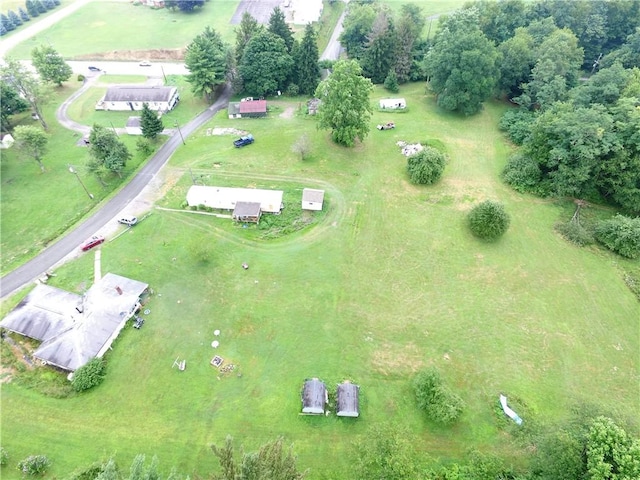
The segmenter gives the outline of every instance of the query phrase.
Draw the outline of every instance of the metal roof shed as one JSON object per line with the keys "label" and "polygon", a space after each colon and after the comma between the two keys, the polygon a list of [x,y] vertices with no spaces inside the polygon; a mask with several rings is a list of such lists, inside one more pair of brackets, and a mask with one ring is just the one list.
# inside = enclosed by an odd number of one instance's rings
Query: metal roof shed
{"label": "metal roof shed", "polygon": [[304,187],[302,197],[302,210],[312,210],[317,211],[322,210],[323,206],[324,194],[324,190],[320,190],[307,188]]}
{"label": "metal roof shed", "polygon": [[304,383],[301,397],[302,403],[302,413],[311,414],[325,414],[325,406],[328,402],[328,393],[325,384],[317,378],[307,379]]}
{"label": "metal roof shed", "polygon": [[359,417],[359,386],[346,381],[337,386],[337,416],[350,417]]}

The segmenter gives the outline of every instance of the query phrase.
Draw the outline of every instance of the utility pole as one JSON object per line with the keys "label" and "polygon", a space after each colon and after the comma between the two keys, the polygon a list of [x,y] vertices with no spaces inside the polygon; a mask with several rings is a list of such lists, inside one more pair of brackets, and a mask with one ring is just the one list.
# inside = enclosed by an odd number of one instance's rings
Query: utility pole
{"label": "utility pole", "polygon": [[186,145],[186,143],[182,134],[179,126],[177,121],[175,121],[174,124],[178,131],[183,144],[184,145]]}
{"label": "utility pole", "polygon": [[71,173],[75,175],[85,192],[89,197],[89,198],[93,200],[94,199],[94,195],[89,192],[85,185],[80,178],[78,172],[70,165],[68,165],[68,169]]}

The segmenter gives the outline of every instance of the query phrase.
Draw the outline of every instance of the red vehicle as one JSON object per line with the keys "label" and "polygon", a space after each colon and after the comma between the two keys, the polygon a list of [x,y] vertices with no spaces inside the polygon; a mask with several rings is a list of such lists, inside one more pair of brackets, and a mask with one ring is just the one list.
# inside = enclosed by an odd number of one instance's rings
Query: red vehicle
{"label": "red vehicle", "polygon": [[105,240],[106,239],[102,236],[94,236],[87,240],[81,247],[82,251],[87,251],[96,246],[102,244]]}

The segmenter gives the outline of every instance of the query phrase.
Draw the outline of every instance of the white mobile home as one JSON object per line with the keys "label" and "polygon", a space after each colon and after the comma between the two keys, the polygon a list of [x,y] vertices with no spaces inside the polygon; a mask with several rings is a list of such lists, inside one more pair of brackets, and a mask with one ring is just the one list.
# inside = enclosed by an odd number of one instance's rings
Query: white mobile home
{"label": "white mobile home", "polygon": [[403,98],[396,98],[392,99],[382,99],[378,102],[381,109],[402,109],[406,108],[406,100]]}
{"label": "white mobile home", "polygon": [[243,188],[236,188],[192,185],[187,193],[187,202],[189,206],[196,207],[201,205],[214,209],[235,210],[237,202],[254,203],[259,203],[261,212],[274,213],[280,213],[283,207],[283,191],[277,190],[270,190]]}
{"label": "white mobile home", "polygon": [[143,109],[143,104],[147,103],[150,109],[156,111],[167,112],[173,109],[179,101],[179,95],[176,87],[156,86],[113,86],[109,87],[105,95],[96,105],[95,110],[124,111],[139,111]]}

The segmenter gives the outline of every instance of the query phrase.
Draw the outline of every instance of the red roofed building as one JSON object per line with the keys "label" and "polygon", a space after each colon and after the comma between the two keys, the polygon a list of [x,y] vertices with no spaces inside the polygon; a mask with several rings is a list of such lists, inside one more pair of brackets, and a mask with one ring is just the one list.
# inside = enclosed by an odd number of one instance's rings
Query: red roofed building
{"label": "red roofed building", "polygon": [[243,99],[242,101],[229,103],[228,110],[229,118],[252,118],[265,117],[267,114],[267,104],[266,100]]}

